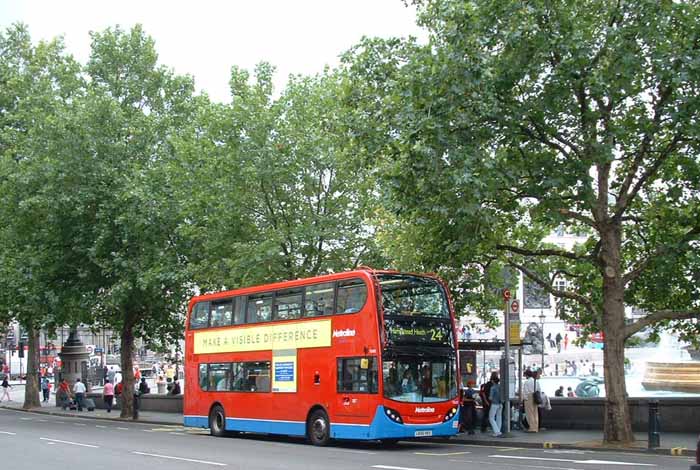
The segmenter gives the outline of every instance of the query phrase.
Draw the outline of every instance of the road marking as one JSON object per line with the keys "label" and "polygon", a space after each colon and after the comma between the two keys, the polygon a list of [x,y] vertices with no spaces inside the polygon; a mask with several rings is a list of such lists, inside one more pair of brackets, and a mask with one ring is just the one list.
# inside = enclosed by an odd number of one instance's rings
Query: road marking
{"label": "road marking", "polygon": [[223,463],[207,461],[194,459],[185,458],[156,454],[146,453],[134,451],[132,454],[168,459],[185,461],[205,464],[217,466],[227,466],[227,464]]}
{"label": "road marking", "polygon": [[24,420],[29,421],[33,420],[33,418],[20,418],[20,420]]}
{"label": "road marking", "polygon": [[99,448],[99,446],[87,444],[78,443],[69,441],[66,441],[48,438],[41,437],[40,440],[48,441],[52,443],[59,443],[73,445],[84,447],[95,448]]}
{"label": "road marking", "polygon": [[108,427],[106,426],[100,425],[96,425],[96,428],[101,428],[103,429]]}
{"label": "road marking", "polygon": [[649,464],[639,463],[598,460],[585,460],[563,459],[533,457],[506,455],[490,455],[489,458],[517,459],[522,460],[550,461],[557,462],[563,462],[580,464],[603,465],[635,466],[640,466],[657,467],[653,464]]}
{"label": "road marking", "polygon": [[169,434],[173,435],[182,436],[186,436],[186,434],[177,432],[169,432]]}
{"label": "road marking", "polygon": [[54,421],[55,423],[64,424],[65,424],[65,421]]}
{"label": "road marking", "polygon": [[124,430],[128,431],[129,429],[130,428],[118,427],[116,428],[119,430]]}
{"label": "road marking", "polygon": [[374,465],[376,466],[372,466],[372,468],[376,468],[390,470],[427,470],[425,469],[414,468],[406,467],[391,466],[379,465]]}
{"label": "road marking", "polygon": [[72,423],[76,426],[87,426],[86,424],[80,423]]}
{"label": "road marking", "polygon": [[48,421],[43,419],[39,419],[39,422],[48,422]]}
{"label": "road marking", "polygon": [[1,431],[0,430],[0,434],[12,435],[16,435],[17,434],[13,432]]}
{"label": "road marking", "polygon": [[[554,467],[538,465],[514,464],[511,466],[516,466],[520,468],[532,468],[540,470],[580,470],[580,468],[559,467],[561,466]],[[500,467],[501,463],[495,462],[482,461],[466,460],[460,460],[450,459],[449,462],[458,463],[465,463],[483,465],[496,465]]]}
{"label": "road marking", "polygon": [[329,451],[346,453],[365,454],[372,455],[376,455],[376,452],[358,450],[342,449],[334,448],[336,449],[329,449]]}
{"label": "road marking", "polygon": [[465,452],[456,452],[440,453],[418,452],[414,452],[415,455],[434,456],[451,456],[460,455],[471,454],[471,452],[467,451],[463,451]]}

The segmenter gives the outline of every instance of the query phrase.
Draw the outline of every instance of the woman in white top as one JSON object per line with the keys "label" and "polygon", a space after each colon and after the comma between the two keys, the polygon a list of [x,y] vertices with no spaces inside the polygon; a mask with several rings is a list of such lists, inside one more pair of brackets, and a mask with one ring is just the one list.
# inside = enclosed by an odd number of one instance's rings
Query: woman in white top
{"label": "woman in white top", "polygon": [[538,432],[539,425],[538,412],[538,405],[535,401],[534,395],[535,391],[540,391],[539,383],[535,379],[535,373],[528,369],[525,373],[526,380],[523,384],[523,399],[528,427],[527,432]]}

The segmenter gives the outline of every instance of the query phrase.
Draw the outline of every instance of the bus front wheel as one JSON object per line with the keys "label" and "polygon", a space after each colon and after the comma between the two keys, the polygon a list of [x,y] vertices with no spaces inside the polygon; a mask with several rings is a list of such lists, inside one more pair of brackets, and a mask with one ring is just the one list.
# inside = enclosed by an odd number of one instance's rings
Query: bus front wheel
{"label": "bus front wheel", "polygon": [[330,440],[330,425],[328,417],[324,411],[319,409],[312,412],[307,423],[307,432],[309,440],[313,445],[320,446],[324,446],[328,444]]}
{"label": "bus front wheel", "polygon": [[226,423],[224,411],[220,405],[216,405],[211,411],[209,417],[209,426],[211,435],[217,437],[222,437],[226,435],[225,427],[225,423]]}

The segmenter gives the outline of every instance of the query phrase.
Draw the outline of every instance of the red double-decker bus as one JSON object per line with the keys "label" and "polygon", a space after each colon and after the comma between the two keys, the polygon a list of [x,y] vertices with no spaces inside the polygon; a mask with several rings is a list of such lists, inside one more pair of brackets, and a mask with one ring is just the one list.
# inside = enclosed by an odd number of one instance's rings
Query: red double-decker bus
{"label": "red double-decker bus", "polygon": [[458,431],[458,380],[454,313],[445,285],[433,276],[363,269],[348,272],[197,296],[190,301],[186,333],[184,425],[209,428],[212,435],[219,436],[232,431],[306,436],[314,445],[326,445],[331,438],[392,441],[429,436],[451,436]]}

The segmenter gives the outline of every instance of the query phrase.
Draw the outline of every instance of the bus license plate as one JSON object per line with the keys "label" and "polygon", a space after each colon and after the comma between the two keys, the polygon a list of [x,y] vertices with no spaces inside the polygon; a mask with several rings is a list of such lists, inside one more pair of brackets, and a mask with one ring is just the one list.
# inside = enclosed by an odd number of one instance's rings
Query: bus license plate
{"label": "bus license plate", "polygon": [[420,431],[415,431],[414,436],[417,437],[421,437],[432,436],[432,430],[418,430]]}

